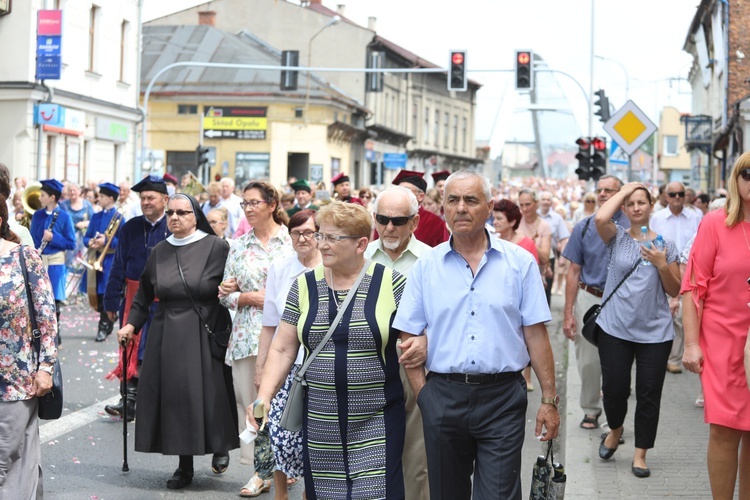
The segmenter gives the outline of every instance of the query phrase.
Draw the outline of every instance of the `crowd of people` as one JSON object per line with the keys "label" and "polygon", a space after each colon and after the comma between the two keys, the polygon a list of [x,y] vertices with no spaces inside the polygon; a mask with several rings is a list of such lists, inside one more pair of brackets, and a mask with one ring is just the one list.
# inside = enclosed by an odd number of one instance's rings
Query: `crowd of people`
{"label": "crowd of people", "polygon": [[[44,319],[42,354],[22,357],[2,381],[3,404],[13,403],[13,428],[36,437],[22,450],[12,443],[0,446],[0,484],[21,492],[42,482],[29,467],[40,462],[34,397],[49,391],[48,368],[56,359],[61,306],[82,292],[100,315],[95,341],[106,342],[119,319],[120,364],[106,378],[126,380],[122,400],[104,408],[108,414],[135,420],[135,450],[179,457],[177,467],[165,486],[179,490],[193,483],[193,456],[212,454],[211,469],[219,476],[229,468],[229,451],[238,448],[249,479],[239,491],[241,497],[256,497],[274,488],[276,499],[286,499],[288,487],[302,478],[307,498],[470,498],[521,498],[520,462],[529,393],[534,392],[533,367],[542,403],[535,421],[535,433],[543,442],[557,438],[559,419],[553,356],[546,327],[553,295],[564,295],[563,333],[574,342],[581,385],[582,431],[599,429],[603,412],[610,430],[601,437],[598,455],[608,461],[620,447],[635,363],[635,443],[631,472],[640,479],[651,475],[645,456],[656,442],[664,377],[687,370],[700,373],[704,391],[696,399],[711,426],[707,465],[715,498],[731,498],[737,475],[750,478],[750,392],[743,374],[749,298],[737,276],[750,276],[746,224],[750,223],[750,155],[743,155],[734,166],[725,196],[708,197],[674,181],[654,188],[605,174],[590,192],[584,181],[535,178],[511,179],[494,186],[481,174],[469,171],[425,173],[402,170],[385,189],[354,188],[345,172],[331,178],[331,191],[302,179],[289,179],[283,188],[255,180],[238,189],[231,177],[197,188],[194,177],[147,176],[136,184],[90,183],[84,188],[50,178],[39,183],[39,208],[29,220],[24,206],[25,180],[17,179],[12,190],[7,169],[0,169],[0,233],[0,264],[11,268],[27,223],[30,280],[38,283],[37,314]],[[303,385],[302,430],[284,428],[282,417],[290,394],[301,381]],[[1,349],[29,353],[31,338],[9,323],[13,343],[0,341]],[[585,314],[599,305],[597,345],[581,337]],[[24,304],[10,300],[0,305],[22,318]],[[237,437],[251,427],[256,438],[245,442]],[[740,479],[741,496],[750,487]]]}

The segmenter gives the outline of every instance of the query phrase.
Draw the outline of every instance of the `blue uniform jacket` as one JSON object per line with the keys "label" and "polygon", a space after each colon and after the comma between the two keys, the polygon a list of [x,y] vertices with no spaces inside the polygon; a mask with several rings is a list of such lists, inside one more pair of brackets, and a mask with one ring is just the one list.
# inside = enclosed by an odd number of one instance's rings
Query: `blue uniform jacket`
{"label": "blue uniform jacket", "polygon": [[[90,240],[94,238],[97,233],[104,235],[113,217],[117,212],[115,208],[111,208],[94,214],[91,219],[85,235],[83,239],[84,246],[88,248]],[[105,256],[102,262],[103,272],[97,274],[97,294],[104,294],[112,265],[115,255],[112,253]],[[108,250],[116,251],[118,245],[119,233],[123,226],[121,224],[114,236]],[[81,280],[85,283],[86,276]]]}
{"label": "blue uniform jacket", "polygon": [[76,239],[75,232],[70,215],[58,206],[48,215],[45,209],[40,209],[35,212],[32,219],[30,232],[37,249],[41,246],[44,232],[50,226],[54,212],[59,214],[52,229],[53,237],[44,250],[43,255],[48,255],[67,250],[74,250],[76,245]]}

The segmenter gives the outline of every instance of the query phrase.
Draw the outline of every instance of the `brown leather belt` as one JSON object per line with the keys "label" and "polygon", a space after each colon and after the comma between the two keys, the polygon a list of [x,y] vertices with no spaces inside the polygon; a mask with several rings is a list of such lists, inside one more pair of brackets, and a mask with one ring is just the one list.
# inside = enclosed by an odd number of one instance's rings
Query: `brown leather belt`
{"label": "brown leather belt", "polygon": [[594,287],[589,286],[582,282],[579,282],[579,288],[586,291],[595,296],[599,298],[603,297],[603,291]]}

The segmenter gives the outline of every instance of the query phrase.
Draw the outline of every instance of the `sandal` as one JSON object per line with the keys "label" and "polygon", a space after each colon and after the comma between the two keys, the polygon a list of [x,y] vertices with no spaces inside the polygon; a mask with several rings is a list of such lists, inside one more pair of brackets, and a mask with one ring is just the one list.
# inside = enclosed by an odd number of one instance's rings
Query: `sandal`
{"label": "sandal", "polygon": [[592,416],[587,414],[585,414],[583,419],[580,425],[581,428],[587,430],[594,430],[599,428],[599,415]]}
{"label": "sandal", "polygon": [[271,480],[261,480],[257,474],[250,479],[246,485],[242,487],[239,496],[249,498],[256,497],[265,492],[270,491],[271,487]]}
{"label": "sandal", "polygon": [[298,481],[300,479],[296,477],[292,477],[287,479],[287,486],[289,487],[294,486]]}

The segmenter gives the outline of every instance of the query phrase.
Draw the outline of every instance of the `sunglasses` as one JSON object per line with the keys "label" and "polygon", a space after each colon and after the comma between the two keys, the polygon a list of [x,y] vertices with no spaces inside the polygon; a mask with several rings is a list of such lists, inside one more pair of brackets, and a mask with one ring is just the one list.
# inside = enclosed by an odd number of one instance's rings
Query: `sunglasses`
{"label": "sunglasses", "polygon": [[685,196],[685,191],[680,191],[678,192],[671,192],[667,193],[670,198],[681,197],[679,198],[684,198]]}
{"label": "sunglasses", "polygon": [[742,177],[743,180],[748,181],[750,182],[750,168],[744,168],[746,169],[742,169],[739,173],[740,177]]}
{"label": "sunglasses", "polygon": [[585,203],[590,204],[592,204],[596,202],[595,200],[586,200]]}
{"label": "sunglasses", "polygon": [[375,218],[378,223],[384,226],[386,226],[390,223],[397,227],[405,225],[410,220],[415,216],[407,216],[390,217],[383,215],[379,214],[375,214]]}
{"label": "sunglasses", "polygon": [[184,217],[189,214],[193,213],[193,211],[187,210],[180,210],[182,209],[176,210],[169,209],[165,211],[165,214],[169,217],[176,214],[179,218]]}

